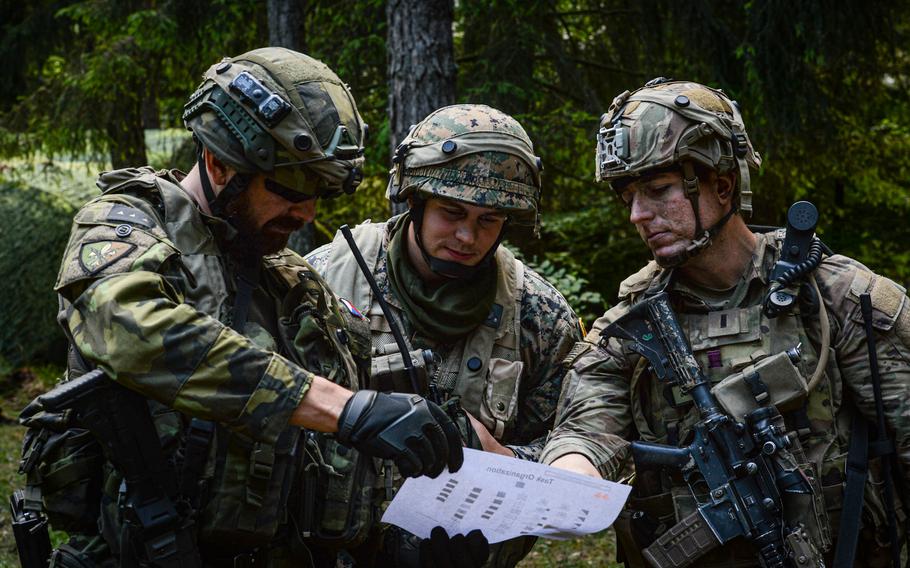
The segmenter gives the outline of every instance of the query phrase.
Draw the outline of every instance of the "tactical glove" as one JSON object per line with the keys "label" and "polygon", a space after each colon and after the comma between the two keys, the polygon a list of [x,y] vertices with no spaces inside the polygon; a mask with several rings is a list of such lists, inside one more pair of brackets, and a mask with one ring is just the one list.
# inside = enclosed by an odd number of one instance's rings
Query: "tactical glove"
{"label": "tactical glove", "polygon": [[337,438],[341,443],[348,445],[369,456],[393,460],[402,476],[413,477],[424,475],[436,478],[447,465],[450,472],[458,471],[463,462],[462,444],[458,429],[446,413],[433,403],[413,394],[395,393],[388,394],[369,390],[357,391],[346,404],[339,418]]}
{"label": "tactical glove", "polygon": [[480,568],[488,560],[490,553],[490,547],[487,540],[478,528],[465,535],[459,534],[450,537],[442,526],[432,528],[430,538],[421,541],[419,546],[420,568]]}

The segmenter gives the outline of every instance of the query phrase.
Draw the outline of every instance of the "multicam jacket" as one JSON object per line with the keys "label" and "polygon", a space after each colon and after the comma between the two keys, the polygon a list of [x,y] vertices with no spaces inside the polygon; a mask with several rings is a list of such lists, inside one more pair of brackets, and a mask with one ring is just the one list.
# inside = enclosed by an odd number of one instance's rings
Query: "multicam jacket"
{"label": "multicam jacket", "polygon": [[[518,458],[537,460],[547,433],[552,424],[563,373],[561,364],[574,343],[581,337],[579,320],[560,293],[532,270],[519,261],[502,245],[495,255],[499,270],[496,299],[492,316],[474,332],[454,345],[416,343],[405,313],[392,292],[387,271],[387,255],[394,218],[384,223],[364,223],[353,229],[355,239],[373,273],[383,297],[402,326],[409,348],[431,348],[437,357],[426,365],[429,380],[437,386],[442,397],[459,394],[463,408],[481,421],[496,439],[514,451]],[[374,371],[383,367],[383,359],[396,359],[398,350],[391,335],[389,326],[365,279],[356,266],[347,243],[339,234],[334,241],[309,254],[306,259],[320,272],[339,295],[350,300],[367,315],[370,322]],[[512,566],[527,552],[523,545],[511,542],[509,547],[494,547],[491,565]]]}
{"label": "multicam jacket", "polygon": [[[819,313],[800,304],[790,315],[768,320],[761,312],[761,303],[769,287],[768,276],[779,255],[782,233],[759,235],[756,250],[736,290],[724,298],[713,298],[674,279],[671,270],[662,270],[653,262],[621,284],[619,295],[620,302],[597,321],[585,339],[572,350],[557,414],[557,422],[540,459],[549,464],[562,456],[576,452],[591,461],[605,478],[616,480],[630,474],[629,439],[675,445],[683,443],[698,416],[690,401],[655,380],[645,360],[616,337],[603,342],[600,332],[642,298],[666,289],[699,363],[709,379],[714,383],[771,355],[800,345],[802,356],[796,368],[807,381],[815,371],[822,339]],[[876,417],[859,294],[871,293],[886,419],[905,472],[910,472],[910,410],[906,407],[910,388],[910,308],[903,288],[849,258],[837,255],[825,258],[814,274],[830,324],[830,355],[820,383],[803,400],[807,424],[795,415],[783,414],[789,430],[800,430],[799,438],[810,466],[821,486],[825,505],[814,512],[811,502],[790,513],[810,525],[818,521],[812,536],[819,548],[831,550],[836,537],[842,499],[845,460],[849,444],[851,418],[857,410],[874,423]],[[647,542],[661,534],[694,510],[694,502],[688,487],[666,475],[658,479],[638,471],[627,510],[643,511],[653,524]],[[887,550],[877,543],[887,542],[885,516],[879,491],[881,478],[876,459],[872,462],[863,514],[864,526],[856,562],[876,565],[882,553],[887,566]],[[733,540],[730,544],[698,560],[698,565],[753,566],[758,564],[753,548]],[[619,520],[615,526],[628,564],[644,565],[639,551],[643,546],[641,532]],[[910,476],[898,480],[897,494],[910,492]]]}
{"label": "multicam jacket", "polygon": [[[179,467],[181,440],[192,417],[217,423],[203,480],[205,500],[197,517],[200,547],[207,562],[248,552],[269,543],[280,525],[286,523],[288,495],[298,462],[300,429],[287,426],[292,413],[307,392],[315,373],[354,389],[358,386],[358,363],[350,351],[368,357],[366,327],[340,306],[320,277],[298,256],[287,250],[265,257],[243,335],[230,328],[236,266],[222,247],[234,232],[225,221],[204,215],[179,184],[183,174],[141,168],[106,172],[97,182],[104,194],[87,203],[76,215],[56,286],[61,298],[61,318],[74,346],[89,364],[105,370],[112,379],[148,397],[163,446]],[[117,479],[108,479],[104,485],[109,493],[101,524],[108,545],[118,554]],[[84,371],[71,361],[70,375]]]}

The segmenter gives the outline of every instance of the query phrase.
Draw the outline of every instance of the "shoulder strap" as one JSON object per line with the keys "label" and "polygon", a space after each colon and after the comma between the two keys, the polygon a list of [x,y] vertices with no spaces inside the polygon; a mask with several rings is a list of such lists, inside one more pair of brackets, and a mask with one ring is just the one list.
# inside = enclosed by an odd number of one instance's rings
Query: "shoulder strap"
{"label": "shoulder strap", "polygon": [[851,438],[846,465],[846,483],[835,557],[834,566],[852,566],[855,556],[858,537],[861,526],[861,522],[865,483],[867,474],[868,450],[868,423],[858,410],[851,421]]}
{"label": "shoulder strap", "polygon": [[[494,436],[498,438],[502,436],[510,416],[517,401],[517,383],[521,377],[521,362],[519,346],[521,307],[521,294],[524,284],[524,266],[505,246],[500,246],[496,253],[496,260],[498,268],[497,290],[493,308],[486,321],[467,336],[457,372],[458,377],[455,391],[462,399],[464,408],[480,408],[480,418],[490,429]],[[486,377],[491,363],[492,354],[495,346],[511,351],[511,367],[494,386],[487,394]],[[482,400],[486,393],[489,405],[484,405]]]}

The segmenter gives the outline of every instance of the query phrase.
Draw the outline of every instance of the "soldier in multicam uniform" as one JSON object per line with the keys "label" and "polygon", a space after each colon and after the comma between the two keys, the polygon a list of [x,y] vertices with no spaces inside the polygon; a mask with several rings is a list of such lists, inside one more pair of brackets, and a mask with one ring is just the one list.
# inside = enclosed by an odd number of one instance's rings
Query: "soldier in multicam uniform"
{"label": "soldier in multicam uniform", "polygon": [[[803,354],[796,367],[808,386],[792,410],[783,414],[788,430],[796,430],[808,463],[801,464],[822,489],[815,508],[811,503],[784,512],[787,521],[804,523],[820,556],[830,566],[842,508],[846,458],[852,418],[857,412],[872,421],[876,416],[866,339],[858,297],[865,292],[871,295],[886,422],[905,472],[910,472],[910,421],[906,403],[910,379],[910,308],[903,288],[844,255],[826,256],[807,280],[816,293],[800,292],[798,305],[789,313],[772,319],[763,314],[762,304],[770,288],[769,274],[781,254],[783,231],[755,235],[738,212],[751,212],[750,171],[761,163],[746,134],[738,106],[720,91],[694,83],[657,79],[637,91],[620,94],[603,117],[598,138],[597,179],[608,183],[629,209],[630,218],[655,259],[620,285],[618,304],[601,317],[569,356],[556,424],[540,459],[545,463],[613,480],[628,477],[630,439],[675,445],[684,444],[699,416],[690,399],[658,382],[644,357],[631,351],[626,340],[601,338],[601,331],[643,299],[666,290],[702,369],[712,382],[760,364],[769,356],[799,346]],[[615,526],[622,559],[628,566],[646,566],[641,550],[694,511],[693,492],[678,478],[638,470],[627,509]],[[873,460],[865,495],[857,565],[888,566],[888,532],[882,500],[880,460]],[[698,566],[758,566],[756,550],[740,537],[696,560]],[[898,495],[910,493],[910,476],[898,478]]]}
{"label": "soldier in multicam uniform", "polygon": [[[304,439],[320,430],[365,454],[395,461],[406,476],[437,475],[447,466],[456,471],[463,459],[458,429],[442,410],[416,396],[384,394],[362,389],[370,355],[367,323],[340,303],[323,280],[299,257],[285,247],[289,234],[314,218],[316,197],[353,192],[360,179],[365,128],[348,89],[327,66],[305,55],[281,48],[264,48],[224,60],[210,68],[185,107],[184,120],[197,142],[198,162],[188,174],[142,168],[105,172],[97,182],[103,193],[77,212],[56,285],[61,301],[60,319],[72,345],[67,377],[72,380],[93,368],[146,397],[171,468],[183,479],[175,503],[198,503],[184,521],[195,523],[195,551],[156,548],[140,534],[124,545],[122,498],[132,490],[115,468],[104,466],[103,494],[82,504],[82,509],[101,506],[101,519],[67,525],[75,539],[53,555],[52,566],[88,566],[120,560],[125,565],[194,566],[194,555],[205,565],[309,565],[311,561],[293,528],[299,512],[290,505],[297,494]],[[55,495],[49,449],[33,446],[29,482],[45,490],[45,504]],[[65,482],[76,488],[92,483],[79,477],[96,473],[72,468]],[[195,468],[202,474],[185,478]]]}
{"label": "soldier in multicam uniform", "polygon": [[[386,222],[361,224],[352,231],[386,301],[404,328],[406,339],[429,384],[442,400],[457,396],[475,429],[484,450],[536,461],[551,424],[560,388],[560,364],[580,335],[579,321],[560,293],[500,244],[507,226],[537,227],[541,164],[523,127],[511,117],[485,105],[455,105],[436,110],[414,127],[397,149],[387,195],[396,202],[408,201],[409,211]],[[348,244],[341,235],[306,258],[342,296],[350,299],[367,314],[372,332],[372,376],[376,386],[411,388],[394,376],[402,371],[401,359],[388,323],[364,276],[360,273]],[[529,551],[532,539],[493,546],[489,565],[513,566]],[[409,539],[397,529],[387,528],[381,565],[394,562],[404,564]]]}

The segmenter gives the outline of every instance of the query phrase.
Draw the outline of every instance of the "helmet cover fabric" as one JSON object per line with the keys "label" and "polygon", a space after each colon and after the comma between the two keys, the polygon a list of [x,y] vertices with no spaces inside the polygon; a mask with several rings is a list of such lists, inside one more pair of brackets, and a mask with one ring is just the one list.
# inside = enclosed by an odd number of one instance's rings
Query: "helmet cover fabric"
{"label": "helmet cover fabric", "polygon": [[625,178],[636,177],[650,171],[669,167],[687,160],[694,161],[721,174],[736,171],[736,189],[741,211],[751,212],[751,191],[749,169],[758,169],[762,161],[746,133],[741,114],[735,102],[721,91],[696,83],[684,81],[670,81],[656,84],[651,83],[631,93],[627,91],[616,97],[607,112],[601,117],[596,156],[596,180],[612,182]]}
{"label": "helmet cover fabric", "polygon": [[435,111],[414,127],[398,148],[386,196],[401,202],[414,193],[427,197],[444,197],[484,207],[508,211],[511,223],[536,227],[540,193],[540,173],[539,158],[533,154],[533,146],[526,132],[513,117],[485,105],[461,104],[441,108]]}
{"label": "helmet cover fabric", "polygon": [[[347,86],[325,64],[306,55],[284,48],[269,47],[251,51],[233,58],[226,58],[206,71],[202,83],[184,107],[184,123],[200,141],[222,161],[240,173],[267,173],[281,184],[298,191],[328,193],[339,192],[355,168],[362,168],[365,126]],[[261,111],[263,103],[253,100],[236,86],[244,74],[250,76],[263,87],[266,95],[273,95],[285,103],[285,113],[273,122]]]}

